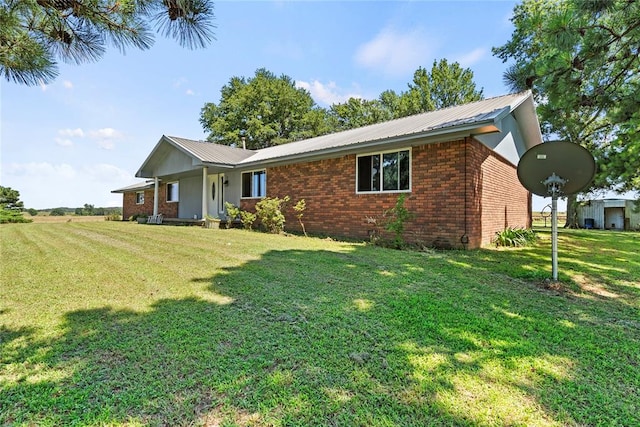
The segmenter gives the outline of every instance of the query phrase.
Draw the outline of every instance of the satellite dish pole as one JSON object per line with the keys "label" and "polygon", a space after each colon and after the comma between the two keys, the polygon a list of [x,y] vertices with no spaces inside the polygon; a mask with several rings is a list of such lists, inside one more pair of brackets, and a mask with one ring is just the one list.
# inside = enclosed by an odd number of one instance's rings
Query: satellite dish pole
{"label": "satellite dish pole", "polygon": [[595,174],[595,161],[590,152],[578,144],[564,141],[537,144],[525,152],[517,166],[517,172],[519,180],[526,189],[535,194],[544,197],[552,196],[551,212],[552,228],[552,277],[553,281],[558,281],[558,244],[557,203],[558,197],[577,193],[587,188]]}
{"label": "satellite dish pole", "polygon": [[562,194],[562,190],[567,182],[566,180],[557,175],[554,172],[541,183],[547,186],[547,192],[552,198],[551,210],[552,232],[552,281],[558,281],[558,237],[557,214],[557,204],[558,196]]}

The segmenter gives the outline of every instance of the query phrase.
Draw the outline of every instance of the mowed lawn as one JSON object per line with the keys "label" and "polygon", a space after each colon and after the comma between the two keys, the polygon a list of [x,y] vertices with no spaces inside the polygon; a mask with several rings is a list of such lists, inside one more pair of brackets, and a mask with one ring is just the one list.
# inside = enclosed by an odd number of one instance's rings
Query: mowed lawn
{"label": "mowed lawn", "polygon": [[410,426],[444,425],[499,426],[640,425],[640,233],[560,230],[560,283],[547,282],[551,269],[549,229],[540,229],[540,241],[534,248],[420,252],[399,251],[326,239],[268,235],[254,232],[102,222],[82,222],[0,225],[2,272],[0,290],[0,425],[15,425]]}

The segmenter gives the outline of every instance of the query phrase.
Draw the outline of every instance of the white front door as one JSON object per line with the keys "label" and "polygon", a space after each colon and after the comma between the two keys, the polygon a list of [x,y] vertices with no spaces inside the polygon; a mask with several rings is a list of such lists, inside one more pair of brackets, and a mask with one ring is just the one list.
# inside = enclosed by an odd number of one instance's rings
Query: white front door
{"label": "white front door", "polygon": [[207,211],[208,215],[218,219],[224,212],[224,174],[210,174],[207,178]]}

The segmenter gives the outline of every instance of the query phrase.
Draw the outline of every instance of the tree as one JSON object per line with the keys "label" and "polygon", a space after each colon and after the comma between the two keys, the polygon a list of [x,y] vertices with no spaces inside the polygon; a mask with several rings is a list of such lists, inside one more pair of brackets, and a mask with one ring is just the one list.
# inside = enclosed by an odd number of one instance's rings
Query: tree
{"label": "tree", "polygon": [[[493,49],[494,54],[504,61],[514,61],[505,74],[505,81],[516,89],[532,89],[538,103],[538,110],[543,134],[548,138],[558,138],[581,144],[591,151],[599,165],[594,187],[621,191],[640,190],[639,144],[640,62],[640,2],[621,0],[588,1],[574,0],[554,1],[526,0],[515,8],[512,20],[515,30],[510,41],[501,47]],[[574,218],[575,196],[568,199],[568,222]]]}
{"label": "tree", "polygon": [[0,186],[0,223],[14,223],[31,222],[31,220],[24,218],[22,212],[24,208],[23,202],[19,200],[20,196],[19,192],[9,187]]}
{"label": "tree", "polygon": [[59,207],[51,210],[49,214],[51,216],[65,216],[65,211],[63,208]]}
{"label": "tree", "polygon": [[345,103],[331,105],[330,114],[337,122],[337,129],[341,130],[354,128],[393,119],[476,101],[483,99],[482,89],[478,90],[473,80],[473,72],[469,69],[464,69],[456,62],[450,64],[445,58],[438,61],[434,61],[430,72],[420,66],[414,73],[413,82],[408,84],[408,90],[399,94],[392,90],[383,91],[377,100],[367,100],[351,98]]}
{"label": "tree", "polygon": [[183,46],[190,48],[205,47],[213,38],[213,3],[209,0],[3,0],[0,10],[0,73],[9,81],[27,85],[51,82],[58,75],[57,60],[78,64],[98,60],[104,53],[109,44],[124,52],[128,46],[147,50],[153,43],[153,28],[165,36],[174,38]]}
{"label": "tree", "polygon": [[262,67],[256,71],[254,77],[247,79],[243,77],[232,77],[227,85],[221,88],[221,98],[219,104],[206,103],[201,112],[200,121],[204,129],[209,132],[208,141],[228,145],[244,145],[251,150],[277,145],[326,133],[331,130],[327,123],[326,111],[317,107],[309,93],[305,89],[295,87],[295,83],[289,76],[283,75],[279,77]]}
{"label": "tree", "polygon": [[420,67],[414,72],[413,83],[409,83],[409,90],[401,95],[400,108],[402,116],[412,115],[476,101],[483,99],[483,89],[478,90],[473,80],[473,72],[469,69],[464,69],[456,62],[449,64],[446,59],[442,59],[438,62],[434,60],[431,70]]}
{"label": "tree", "polygon": [[353,97],[348,99],[345,103],[337,104],[333,104],[330,108],[329,114],[333,117],[336,123],[336,130],[342,130],[351,129],[385,121],[393,118],[393,114],[392,110],[388,108],[379,100],[367,100]]}

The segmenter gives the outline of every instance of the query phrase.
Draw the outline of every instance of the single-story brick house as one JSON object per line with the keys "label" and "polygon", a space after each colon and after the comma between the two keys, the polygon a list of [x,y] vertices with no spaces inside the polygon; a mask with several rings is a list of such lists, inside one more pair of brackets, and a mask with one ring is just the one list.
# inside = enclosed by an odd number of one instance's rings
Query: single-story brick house
{"label": "single-story brick house", "polygon": [[[113,191],[124,195],[123,214],[125,218],[137,214],[162,214],[166,217],[185,218],[224,217],[224,203],[228,201],[250,211],[261,198],[290,196],[293,202],[304,198],[306,202],[305,225],[308,232],[326,235],[367,239],[373,227],[370,220],[394,206],[400,193],[407,193],[406,207],[415,215],[407,224],[405,238],[438,247],[475,248],[488,244],[496,233],[506,227],[529,227],[531,223],[531,195],[519,182],[516,169],[518,161],[527,149],[542,142],[539,125],[531,92],[507,95],[254,151],[163,135],[135,175],[148,181]],[[296,230],[297,222],[291,215],[287,222],[287,230]]]}

